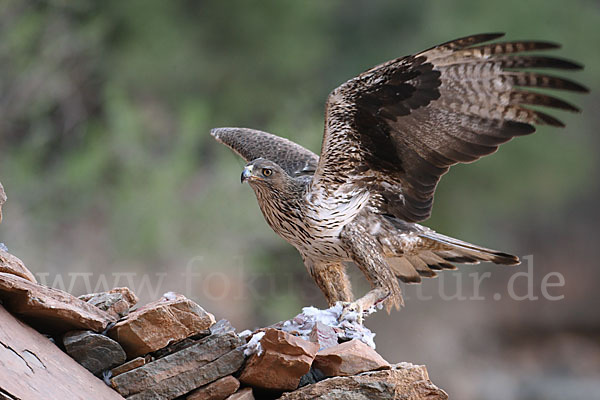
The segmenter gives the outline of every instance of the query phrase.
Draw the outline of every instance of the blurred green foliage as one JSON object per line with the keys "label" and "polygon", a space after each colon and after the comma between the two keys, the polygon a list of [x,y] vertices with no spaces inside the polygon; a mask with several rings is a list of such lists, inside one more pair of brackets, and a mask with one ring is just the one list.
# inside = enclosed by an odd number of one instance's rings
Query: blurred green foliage
{"label": "blurred green foliage", "polygon": [[[459,36],[488,31],[508,31],[508,39],[542,39],[563,43],[560,55],[586,63],[587,69],[573,77],[594,89],[600,87],[600,7],[597,1],[581,0],[568,3],[559,0],[507,1],[299,1],[263,0],[259,1],[65,0],[39,1],[5,0],[0,7],[0,174],[10,199],[0,239],[36,263],[38,270],[155,269],[182,264],[199,253],[225,268],[236,263],[230,255],[245,255],[249,268],[277,273],[283,268],[303,276],[303,267],[293,248],[276,238],[263,221],[250,189],[238,184],[241,161],[209,137],[210,128],[220,126],[246,126],[279,133],[316,151],[320,147],[325,97],[334,87],[373,65]],[[599,98],[597,90],[587,97],[565,96],[585,109],[582,116],[561,115],[569,127],[563,131],[541,128],[539,133],[507,144],[498,154],[480,161],[476,167],[458,166],[441,183],[431,225],[445,233],[497,247],[519,241],[508,237],[520,220],[555,218],[548,229],[558,229],[573,201],[598,193],[597,177],[590,183],[590,176],[598,173],[597,131]],[[271,293],[283,315],[298,304],[297,295],[275,291]]]}

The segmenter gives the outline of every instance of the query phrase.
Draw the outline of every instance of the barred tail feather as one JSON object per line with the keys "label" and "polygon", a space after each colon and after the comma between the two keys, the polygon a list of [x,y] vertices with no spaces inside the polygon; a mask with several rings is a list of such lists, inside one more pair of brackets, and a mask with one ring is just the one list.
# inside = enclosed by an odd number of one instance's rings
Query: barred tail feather
{"label": "barred tail feather", "polygon": [[427,242],[423,249],[413,254],[386,258],[387,262],[397,278],[406,283],[420,283],[422,277],[437,277],[437,270],[453,270],[457,267],[452,263],[477,264],[482,261],[505,265],[517,265],[521,263],[517,256],[479,246],[440,234],[432,231],[418,234]]}
{"label": "barred tail feather", "polygon": [[435,253],[450,262],[465,263],[477,263],[481,261],[486,261],[504,265],[517,265],[521,263],[517,256],[465,242],[457,239],[434,232],[419,235],[426,238],[447,246],[448,250],[435,251]]}

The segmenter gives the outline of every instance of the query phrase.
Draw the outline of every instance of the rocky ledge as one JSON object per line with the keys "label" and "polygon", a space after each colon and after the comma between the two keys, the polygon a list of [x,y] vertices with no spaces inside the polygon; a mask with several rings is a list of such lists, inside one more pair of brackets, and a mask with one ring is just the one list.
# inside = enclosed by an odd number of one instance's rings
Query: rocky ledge
{"label": "rocky ledge", "polygon": [[[425,367],[406,363],[390,364],[374,350],[373,334],[351,315],[341,316],[341,307],[319,310],[309,306],[292,319],[261,329],[237,333],[227,320],[218,320],[196,303],[180,294],[168,293],[156,301],[137,308],[138,297],[126,287],[77,297],[66,292],[41,285],[18,258],[0,247],[0,399],[128,399],[132,400],[153,399],[222,400],[277,399],[447,399],[446,393],[431,382]],[[5,196],[0,184],[0,213]]]}

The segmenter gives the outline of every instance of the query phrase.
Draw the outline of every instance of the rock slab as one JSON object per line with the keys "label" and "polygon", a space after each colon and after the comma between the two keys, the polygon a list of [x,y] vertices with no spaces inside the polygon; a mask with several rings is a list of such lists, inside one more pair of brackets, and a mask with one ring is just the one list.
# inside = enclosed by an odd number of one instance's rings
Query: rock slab
{"label": "rock slab", "polygon": [[117,319],[121,318],[128,315],[129,311],[138,301],[137,296],[127,287],[113,288],[110,291],[83,295],[78,298],[108,313]]}
{"label": "rock slab", "polygon": [[241,383],[234,377],[230,375],[219,379],[207,385],[197,389],[191,393],[186,398],[186,400],[224,400],[237,391]]}
{"label": "rock slab", "polygon": [[13,255],[7,252],[0,248],[0,272],[13,274],[29,281],[33,283],[37,283],[35,276],[30,272],[20,259]]}
{"label": "rock slab", "polygon": [[188,347],[197,343],[201,339],[205,337],[210,335],[210,330],[205,330],[198,334],[189,337],[178,342],[172,343],[167,346],[150,354],[156,359],[161,358],[182,350]]}
{"label": "rock slab", "polygon": [[255,400],[255,397],[253,396],[253,392],[251,388],[247,387],[247,388],[242,389],[228,397],[226,400]]}
{"label": "rock slab", "polygon": [[293,390],[297,388],[302,376],[308,372],[316,354],[319,349],[319,345],[276,329],[268,328],[260,341],[262,352],[251,356],[240,376],[239,380],[248,385],[268,390],[279,391]]}
{"label": "rock slab", "polygon": [[174,353],[117,376],[111,379],[111,386],[124,396],[129,396],[133,399],[153,399],[174,398],[185,394],[199,387],[212,382],[224,376],[231,375],[239,369],[244,361],[243,351],[240,347],[242,342],[235,333],[230,332],[222,335],[212,335],[201,340],[196,344]]}
{"label": "rock slab", "polygon": [[134,369],[144,365],[152,361],[152,356],[147,356],[145,357],[138,357],[125,363],[113,368],[111,371],[111,376],[114,377],[123,373],[128,372]]}
{"label": "rock slab", "polygon": [[324,349],[318,352],[312,366],[320,370],[324,375],[329,377],[338,376],[348,376],[357,374],[363,372],[390,368],[389,363],[380,356],[374,349],[357,339],[356,339]]}
{"label": "rock slab", "polygon": [[283,400],[310,400],[314,399],[331,400],[363,400],[368,399],[391,400],[447,400],[448,396],[445,392],[434,385],[429,379],[425,366],[419,366],[406,363],[401,363],[393,366],[388,370],[362,373],[354,376],[330,378],[301,388],[293,392],[285,393],[279,398]]}
{"label": "rock slab", "polygon": [[14,399],[75,400],[124,400],[119,394],[110,388],[62,351],[53,343],[41,334],[17,319],[0,305],[0,398]]}
{"label": "rock slab", "polygon": [[61,290],[46,287],[29,281],[15,275],[0,272],[0,298],[8,310],[24,318],[29,323],[40,331],[55,334],[62,334],[71,330],[91,330],[97,332],[102,332],[111,323],[116,320],[107,313]]}
{"label": "rock slab", "polygon": [[125,352],[119,344],[105,335],[98,334],[91,331],[72,331],[66,333],[63,337],[63,344],[67,353],[80,364],[89,371],[96,375],[104,371],[123,363],[126,359]]}
{"label": "rock slab", "polygon": [[215,323],[215,319],[213,315],[205,311],[201,306],[181,295],[175,295],[168,298],[164,297],[129,314],[124,320],[120,321],[108,331],[108,335],[123,346],[129,358],[140,356],[160,349],[170,344],[202,332]]}

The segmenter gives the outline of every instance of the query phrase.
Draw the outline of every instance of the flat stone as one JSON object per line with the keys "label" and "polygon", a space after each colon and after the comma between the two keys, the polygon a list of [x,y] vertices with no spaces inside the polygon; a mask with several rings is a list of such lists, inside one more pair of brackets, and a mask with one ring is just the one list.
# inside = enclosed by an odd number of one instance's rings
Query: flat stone
{"label": "flat stone", "polygon": [[222,319],[220,320],[210,327],[210,334],[217,334],[231,332],[235,332],[235,329],[228,320]]}
{"label": "flat stone", "polygon": [[35,276],[30,272],[20,259],[4,250],[0,247],[0,272],[9,273],[20,277],[34,283],[37,283]]}
{"label": "flat stone", "polygon": [[139,301],[137,297],[128,287],[123,287],[119,288],[114,288],[107,292],[93,293],[79,296],[80,299],[108,313],[117,319],[119,319],[127,315],[132,307]]}
{"label": "flat stone", "polygon": [[8,310],[18,315],[40,331],[53,334],[62,334],[71,330],[91,330],[97,332],[103,332],[109,324],[116,321],[113,316],[63,291],[34,283],[12,274],[0,273],[0,298]]}
{"label": "flat stone", "polygon": [[120,345],[115,341],[106,336],[89,331],[72,331],[67,333],[62,337],[63,344],[67,353],[80,364],[89,371],[96,375],[102,372],[122,363],[127,359],[124,351]]}
{"label": "flat stone", "polygon": [[368,399],[391,400],[447,400],[448,396],[445,392],[434,385],[429,378],[425,366],[418,366],[406,363],[400,363],[387,370],[362,373],[358,375],[343,377],[335,377],[323,380],[314,384],[306,386],[292,392],[284,393],[279,399],[284,400],[307,400],[311,399],[332,400],[363,400]]}
{"label": "flat stone", "polygon": [[318,352],[315,358],[312,366],[320,371],[326,376],[348,376],[357,374],[363,372],[390,368],[389,363],[385,360],[372,348],[358,339],[353,340],[324,349]]}
{"label": "flat stone", "polygon": [[236,378],[230,375],[219,379],[205,386],[199,388],[190,393],[186,398],[186,400],[224,400],[238,390],[240,383]]}
{"label": "flat stone", "polygon": [[210,335],[210,330],[202,330],[200,333],[194,335],[175,343],[170,344],[163,348],[151,353],[155,359],[162,358],[166,356],[182,350],[195,344],[201,339]]}
{"label": "flat stone", "polygon": [[181,295],[176,295],[168,299],[164,297],[130,313],[124,320],[120,321],[108,331],[108,335],[123,346],[129,358],[135,357],[158,350],[170,344],[202,332],[207,329],[215,323],[215,319],[213,315],[205,311],[201,306]]}
{"label": "flat stone", "polygon": [[223,376],[235,373],[242,365],[244,361],[243,349],[239,348],[233,350],[214,361],[200,368],[185,372],[173,377],[162,383],[142,392],[133,395],[127,398],[129,400],[154,400],[173,399],[183,395],[196,388],[218,379]]}
{"label": "flat stone", "polygon": [[220,335],[212,335],[201,340],[197,343],[180,351],[159,359],[110,379],[112,387],[124,396],[129,396],[139,394],[138,399],[162,398],[157,396],[180,396],[222,377],[233,373],[240,368],[244,360],[243,351],[237,348],[243,344],[234,332]]}
{"label": "flat stone", "polygon": [[242,383],[259,388],[276,391],[293,390],[298,387],[301,377],[307,373],[318,350],[319,345],[276,329],[268,328],[260,341],[262,352],[258,354],[253,354],[248,361],[239,378]]}
{"label": "flat stone", "polygon": [[316,322],[311,331],[309,335],[309,339],[310,341],[318,344],[320,350],[330,347],[338,345],[338,336],[336,330],[333,328],[320,322]]}
{"label": "flat stone", "polygon": [[145,357],[138,357],[125,363],[113,368],[111,371],[111,376],[114,377],[144,365],[152,361],[152,356],[147,356]]}
{"label": "flat stone", "polygon": [[84,368],[60,349],[46,337],[13,316],[0,305],[0,399],[49,400],[124,400],[121,396]]}
{"label": "flat stone", "polygon": [[255,398],[253,394],[252,388],[247,387],[242,389],[228,397],[226,400],[255,400]]}
{"label": "flat stone", "polygon": [[6,201],[7,199],[4,189],[1,183],[0,184],[0,224],[2,221],[2,207]]}

